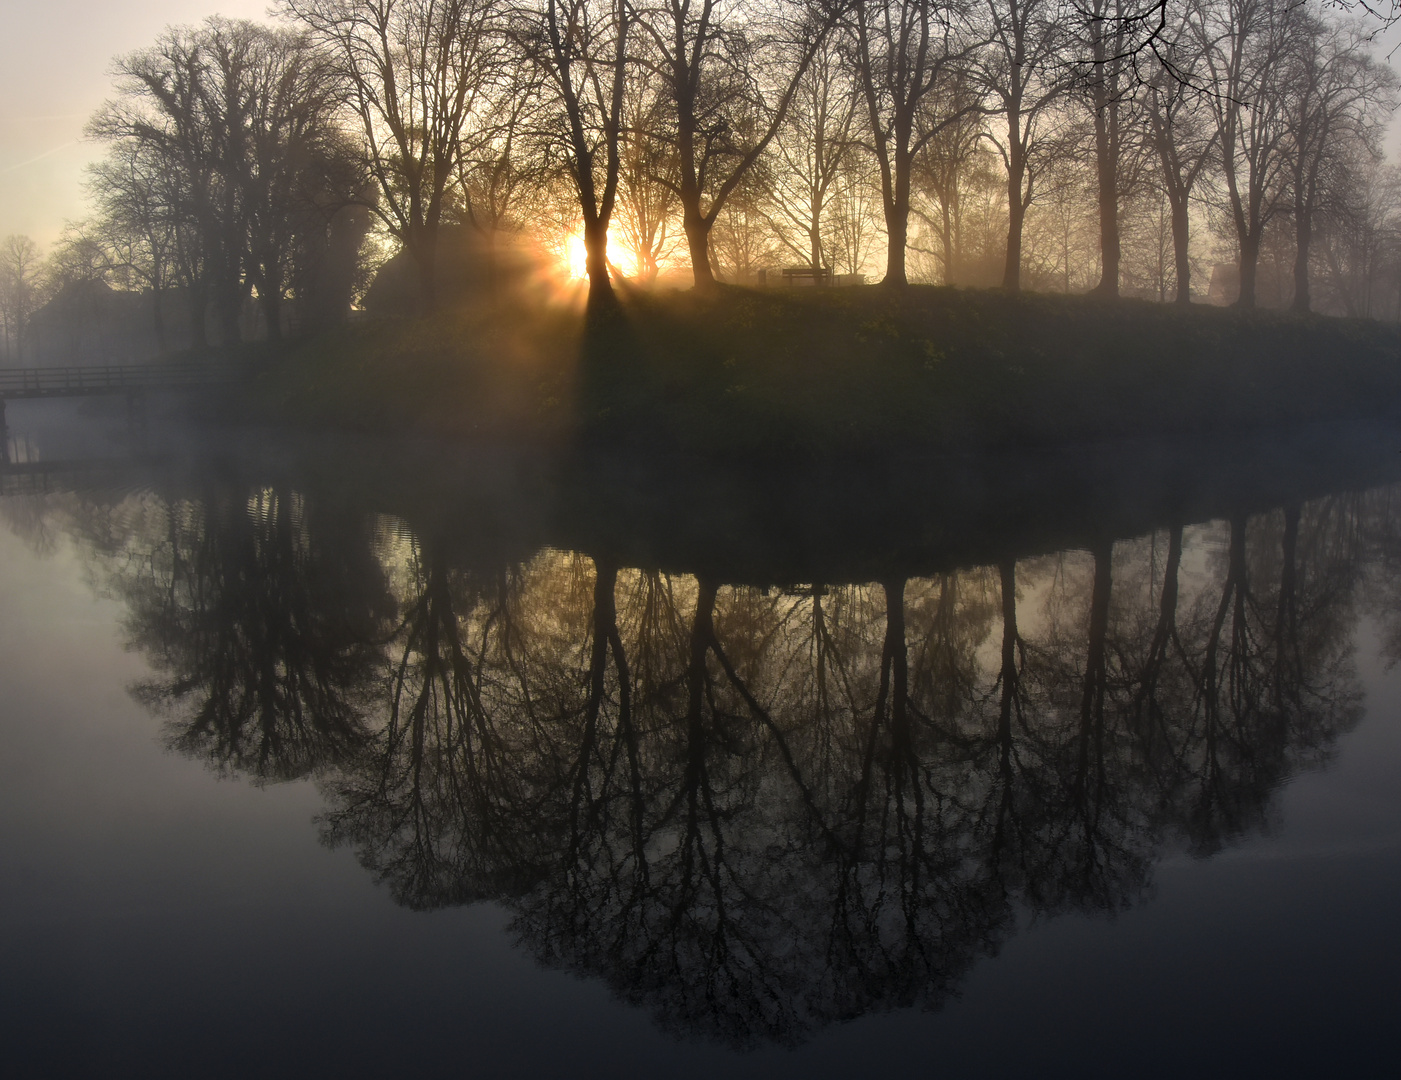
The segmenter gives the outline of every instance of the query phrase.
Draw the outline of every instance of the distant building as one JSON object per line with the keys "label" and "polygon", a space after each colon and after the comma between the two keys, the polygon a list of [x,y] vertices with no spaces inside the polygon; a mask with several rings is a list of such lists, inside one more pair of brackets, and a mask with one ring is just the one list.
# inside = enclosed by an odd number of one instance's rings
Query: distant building
{"label": "distant building", "polygon": [[1218,263],[1213,266],[1205,303],[1218,306],[1227,306],[1235,302],[1239,294],[1239,275],[1238,266],[1233,263]]}
{"label": "distant building", "polygon": [[[519,288],[549,270],[549,260],[527,242],[510,236],[500,236],[490,245],[475,228],[464,225],[441,226],[437,242],[435,286],[438,304],[448,306],[462,302],[493,288]],[[377,271],[360,305],[370,316],[410,316],[420,310],[420,287],[419,272],[409,252],[402,248]]]}
{"label": "distant building", "polygon": [[172,290],[164,295],[160,315],[164,328],[164,350],[152,293],[113,289],[101,280],[77,280],[64,285],[49,301],[33,313],[28,320],[22,357],[24,364],[45,367],[143,362],[158,356],[174,343],[185,344],[189,337],[188,311],[182,294]]}
{"label": "distant building", "polygon": [[[1286,269],[1276,262],[1262,258],[1256,267],[1256,305],[1265,308],[1284,308],[1292,297],[1292,279]],[[1206,303],[1218,306],[1228,306],[1235,303],[1239,297],[1239,267],[1237,263],[1216,263],[1212,269],[1211,279],[1205,299]]]}

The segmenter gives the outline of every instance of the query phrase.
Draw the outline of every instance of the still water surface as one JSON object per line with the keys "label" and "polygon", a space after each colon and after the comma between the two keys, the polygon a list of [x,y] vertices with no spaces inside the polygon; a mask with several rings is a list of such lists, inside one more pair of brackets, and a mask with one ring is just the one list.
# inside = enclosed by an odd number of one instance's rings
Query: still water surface
{"label": "still water surface", "polygon": [[896,1068],[950,1076],[1388,1075],[1401,986],[1401,671],[1401,436],[1380,430],[1182,450],[1118,448],[1058,462],[925,463],[905,473],[754,480],[677,470],[674,477],[608,463],[562,471],[509,456],[347,445],[284,447],[256,437],[177,438],[134,461],[93,467],[88,419],[36,411],[34,445],[86,463],[10,485],[0,511],[0,1032],[20,1075],[849,1076]]}

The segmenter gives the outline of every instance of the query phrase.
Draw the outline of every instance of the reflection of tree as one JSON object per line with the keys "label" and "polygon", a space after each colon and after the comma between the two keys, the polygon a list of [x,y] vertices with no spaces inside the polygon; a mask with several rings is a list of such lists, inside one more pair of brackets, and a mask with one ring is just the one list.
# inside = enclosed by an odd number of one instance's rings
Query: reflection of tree
{"label": "reflection of tree", "polygon": [[[1132,545],[1101,544],[1086,558],[1027,565],[1023,582],[1040,599],[1028,623],[1018,617],[1018,565],[1003,560],[994,603],[983,571],[863,587],[806,586],[782,593],[617,570],[601,562],[587,587],[540,569],[519,580],[520,594],[553,597],[557,620],[577,631],[521,627],[519,647],[532,683],[558,690],[534,696],[527,739],[515,740],[531,782],[497,782],[498,820],[533,842],[527,857],[500,846],[491,856],[518,870],[506,889],[501,868],[470,874],[512,900],[519,934],[545,961],[605,977],[622,997],[649,1005],[668,1026],[731,1040],[790,1039],[832,1020],[894,1005],[939,1002],[968,967],[1012,930],[1016,910],[1119,910],[1141,895],[1156,851],[1179,831],[1195,845],[1259,820],[1278,781],[1351,721],[1352,675],[1339,650],[1308,646],[1297,629],[1323,619],[1334,643],[1347,622],[1338,544],[1320,544],[1307,574],[1300,567],[1301,536],[1338,530],[1326,513],[1253,524],[1248,548],[1244,519],[1237,521],[1219,574],[1183,594],[1184,530]],[[1264,603],[1249,553],[1282,584]],[[525,724],[524,692],[494,722]],[[1002,628],[984,651],[1000,604]]]}
{"label": "reflection of tree", "polygon": [[1143,788],[1130,726],[1117,701],[1127,680],[1113,612],[1113,545],[1106,541],[1091,550],[1088,580],[1072,582],[1073,569],[1060,567],[1056,600],[1047,634],[1030,651],[1034,677],[1043,701],[1026,743],[1035,759],[1039,801],[1034,850],[1039,872],[1029,875],[1026,884],[1032,906],[1052,911],[1068,908],[1114,911],[1132,900],[1146,878],[1153,838],[1150,826],[1152,803]]}
{"label": "reflection of tree", "polygon": [[1367,571],[1363,592],[1366,613],[1377,621],[1381,650],[1389,670],[1401,661],[1401,499],[1396,499],[1391,489],[1367,495],[1368,508],[1362,519],[1366,522],[1366,549],[1373,556]]}
{"label": "reflection of tree", "polygon": [[[514,639],[517,630],[511,573],[482,579],[450,569],[441,544],[426,544],[412,552],[402,618],[392,640],[387,717],[353,763],[329,784],[335,806],[322,823],[329,843],[354,843],[364,865],[390,886],[397,900],[415,908],[456,904],[513,890],[530,872],[530,838],[514,815],[530,805],[520,766],[527,760],[528,708],[504,707],[529,701],[529,682],[513,678],[520,666]],[[490,668],[486,656],[499,658]]]}
{"label": "reflection of tree", "polygon": [[[56,552],[61,531],[55,519],[59,517],[58,501],[54,496],[31,495],[9,495],[0,500],[0,518],[17,538],[39,557],[48,557]],[[0,418],[0,441],[5,437],[3,418]],[[0,453],[0,464],[4,461],[3,453]]]}
{"label": "reflection of tree", "polygon": [[168,735],[171,746],[227,770],[273,780],[302,776],[341,759],[363,739],[362,713],[376,672],[377,644],[386,607],[383,570],[373,556],[365,529],[357,521],[317,520],[300,498],[283,489],[265,489],[246,495],[241,488],[212,489],[201,500],[150,504],[130,525],[111,518],[89,534],[108,557],[112,587],[130,605],[127,626],[132,645],[145,653],[158,677],[135,688],[139,698],[172,715]]}
{"label": "reflection of tree", "polygon": [[886,609],[876,701],[865,724],[860,768],[843,814],[843,842],[834,859],[837,879],[832,905],[831,960],[843,976],[834,982],[829,1020],[879,1007],[937,1002],[981,952],[992,947],[1011,919],[1005,895],[989,881],[979,861],[969,858],[977,821],[966,809],[970,743],[948,727],[950,698],[935,676],[939,669],[957,686],[963,686],[968,668],[949,659],[970,656],[968,646],[982,637],[981,620],[974,618],[975,634],[955,643],[951,628],[958,587],[950,575],[940,585],[932,619],[916,656],[933,662],[917,665],[915,685],[925,684],[933,704],[926,710],[912,697],[906,602],[910,583],[900,578],[883,582]]}
{"label": "reflection of tree", "polygon": [[[558,870],[520,903],[517,930],[550,961],[603,975],[628,999],[647,998],[673,1027],[705,1029],[723,1037],[742,1039],[761,1033],[780,1036],[794,1027],[795,990],[774,954],[793,933],[775,878],[767,878],[762,841],[783,826],[756,818],[768,756],[760,731],[783,740],[717,637],[717,588],[704,579],[696,584],[694,609],[684,635],[669,582],[643,574],[622,609],[644,615],[630,622],[632,654],[641,658],[636,699],[614,606],[617,573],[604,565],[596,575],[593,633],[582,726],[577,741]],[[764,619],[767,606],[731,595],[725,621],[732,627]]]}
{"label": "reflection of tree", "polygon": [[1272,790],[1290,771],[1325,758],[1336,736],[1351,727],[1360,714],[1360,698],[1352,672],[1348,629],[1353,619],[1352,588],[1358,572],[1359,552],[1354,537],[1356,507],[1331,499],[1311,507],[1307,529],[1298,506],[1268,517],[1253,531],[1255,550],[1249,548],[1247,521],[1242,515],[1230,521],[1223,583],[1210,618],[1195,617],[1193,649],[1186,661],[1197,693],[1185,716],[1180,754],[1187,768],[1188,808],[1184,810],[1188,834],[1197,850],[1214,851],[1230,838],[1262,824]]}
{"label": "reflection of tree", "polygon": [[[116,579],[132,607],[133,636],[168,676],[153,699],[195,703],[178,745],[261,775],[297,775],[326,761],[324,839],[349,845],[401,903],[422,908],[491,897],[510,906],[519,938],[545,962],[606,979],[622,998],[649,1006],[668,1027],[736,1042],[795,1039],[829,1022],[896,1005],[935,1004],[1028,913],[1121,910],[1141,897],[1160,850],[1178,842],[1205,854],[1266,820],[1273,794],[1292,771],[1322,759],[1359,713],[1349,645],[1365,552],[1392,558],[1393,514],[1377,497],[1340,498],[1065,554],[916,579],[895,574],[875,585],[730,586],[546,550],[523,565],[471,565],[441,536],[419,538],[386,571],[348,528],[339,547],[319,543],[320,523],[292,496],[263,492],[247,503],[176,505],[136,544],[108,540],[109,566],[140,553]],[[398,622],[384,620],[386,579],[395,582]]]}

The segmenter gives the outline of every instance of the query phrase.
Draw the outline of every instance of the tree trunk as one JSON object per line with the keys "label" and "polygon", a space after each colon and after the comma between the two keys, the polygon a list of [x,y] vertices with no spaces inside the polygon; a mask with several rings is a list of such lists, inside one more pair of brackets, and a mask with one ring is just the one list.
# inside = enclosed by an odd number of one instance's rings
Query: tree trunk
{"label": "tree trunk", "polygon": [[609,302],[615,299],[610,277],[607,260],[608,223],[596,220],[585,224],[584,239],[586,255],[586,268],[589,281],[589,296],[588,301],[590,305]]}
{"label": "tree trunk", "polygon": [[282,341],[281,314],[281,288],[265,283],[259,290],[259,304],[261,308],[266,326],[267,340],[271,343],[276,343]]}
{"label": "tree trunk", "polygon": [[1117,298],[1119,294],[1119,276],[1121,256],[1120,236],[1117,213],[1117,179],[1118,153],[1115,117],[1110,113],[1117,108],[1109,99],[1106,90],[1096,111],[1095,124],[1099,220],[1100,228],[1101,278],[1093,293],[1102,297]]}
{"label": "tree trunk", "polygon": [[1190,279],[1189,216],[1187,200],[1184,196],[1181,200],[1173,199],[1171,207],[1176,283],[1176,293],[1175,302],[1180,305],[1189,305],[1191,301]]}
{"label": "tree trunk", "polygon": [[242,340],[241,315],[242,301],[241,290],[236,282],[225,280],[220,283],[216,303],[219,325],[221,344],[225,346],[237,344]]}
{"label": "tree trunk", "polygon": [[[885,193],[884,204],[887,233],[887,264],[883,285],[899,288],[907,285],[906,255],[910,207],[911,163],[902,145],[897,145],[891,163],[893,190]],[[896,141],[900,141],[903,133],[897,123]]]}
{"label": "tree trunk", "polygon": [[[705,689],[707,681],[707,656],[714,639],[714,609],[717,597],[717,586],[707,578],[697,580],[697,601],[691,629],[686,680],[688,700],[687,713],[689,742],[698,747],[703,739],[702,719]],[[698,762],[688,762],[687,772],[698,766]]]}
{"label": "tree trunk", "polygon": [[952,195],[948,195],[941,202],[941,242],[943,262],[943,284],[947,286],[955,283],[955,268],[953,244],[953,225],[949,205]]}
{"label": "tree trunk", "polygon": [[191,348],[196,351],[205,351],[208,347],[207,318],[208,297],[206,285],[202,281],[188,287],[188,303],[191,322],[190,334],[191,338]]}
{"label": "tree trunk", "polygon": [[1015,559],[1009,558],[999,563],[999,571],[1003,629],[1001,648],[1001,698],[999,712],[999,740],[1004,752],[1003,765],[1006,772],[1012,737],[1011,721],[1019,677],[1017,665],[1017,652],[1018,634],[1016,618],[1015,573]]}
{"label": "tree trunk", "polygon": [[886,601],[886,615],[885,654],[890,667],[892,736],[898,748],[902,742],[907,746],[908,688],[908,648],[906,638],[906,622],[904,608],[906,579],[895,579],[882,582]]}
{"label": "tree trunk", "polygon": [[1302,675],[1299,665],[1298,616],[1298,538],[1302,507],[1295,504],[1285,508],[1285,527],[1282,542],[1282,561],[1275,628],[1276,656],[1275,660],[1274,703],[1276,714],[1280,716],[1286,715],[1285,692],[1286,681],[1295,683]]}
{"label": "tree trunk", "polygon": [[[680,170],[679,200],[682,207],[682,222],[693,272],[693,287],[699,291],[709,291],[715,287],[715,279],[709,253],[709,232],[711,224],[701,212],[702,195],[695,163],[695,126],[693,102],[688,92],[677,96],[679,130],[677,148]],[[678,71],[675,86],[679,87],[686,83]]]}
{"label": "tree trunk", "polygon": [[242,333],[240,320],[243,295],[241,254],[236,254],[234,244],[224,243],[218,246],[212,283],[214,293],[213,298],[221,345],[227,346],[241,341]]}
{"label": "tree trunk", "polygon": [[[1112,575],[1112,542],[1105,542],[1093,548],[1094,574],[1089,616],[1088,643],[1082,689],[1082,737],[1087,739],[1093,733],[1096,744],[1096,760],[1101,749],[1098,745],[1102,732],[1107,676],[1107,645]],[[1081,783],[1088,781],[1088,741],[1081,747]]]}
{"label": "tree trunk", "polygon": [[419,309],[422,314],[432,314],[438,307],[436,246],[437,235],[424,227],[412,232],[411,253],[417,270],[419,283]]}
{"label": "tree trunk", "polygon": [[168,352],[168,345],[163,307],[163,288],[158,284],[152,287],[153,319],[153,329],[155,333],[158,355],[165,356]]}
{"label": "tree trunk", "polygon": [[888,244],[886,272],[882,284],[893,287],[904,287],[907,283],[905,260],[908,225],[908,207],[902,214],[897,207],[887,211],[886,216]]}
{"label": "tree trunk", "polygon": [[709,256],[709,233],[711,225],[700,213],[697,205],[689,205],[684,208],[683,219],[683,226],[688,245],[688,249],[693,271],[694,287],[699,290],[708,290],[713,288],[716,283]]}
{"label": "tree trunk", "polygon": [[1008,165],[1008,206],[1009,218],[1002,288],[1015,294],[1020,288],[1020,270],[1025,212],[1022,192],[1025,170],[1025,162],[1020,135],[1020,112],[1015,106],[1008,109],[1008,125],[1009,142]]}
{"label": "tree trunk", "polygon": [[1295,312],[1308,313],[1311,309],[1309,266],[1312,232],[1311,211],[1301,206],[1296,208],[1296,255],[1294,267],[1294,292],[1292,308]]}
{"label": "tree trunk", "polygon": [[1254,309],[1256,305],[1256,286],[1260,239],[1258,234],[1252,233],[1241,239],[1240,247],[1239,268],[1239,291],[1235,306],[1244,309]]}

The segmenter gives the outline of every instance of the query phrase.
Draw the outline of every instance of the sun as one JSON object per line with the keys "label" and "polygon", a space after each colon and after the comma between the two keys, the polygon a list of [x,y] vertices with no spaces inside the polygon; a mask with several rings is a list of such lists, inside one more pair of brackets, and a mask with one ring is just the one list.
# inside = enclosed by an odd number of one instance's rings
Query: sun
{"label": "sun", "polygon": [[[587,253],[582,232],[569,235],[564,242],[563,260],[569,279],[581,279],[587,277]],[[617,273],[624,277],[634,277],[637,272],[638,260],[634,252],[619,243],[610,235],[608,247],[608,260]]]}
{"label": "sun", "polygon": [[587,274],[587,253],[583,237],[580,233],[566,237],[564,259],[568,275],[571,279],[584,278]]}

